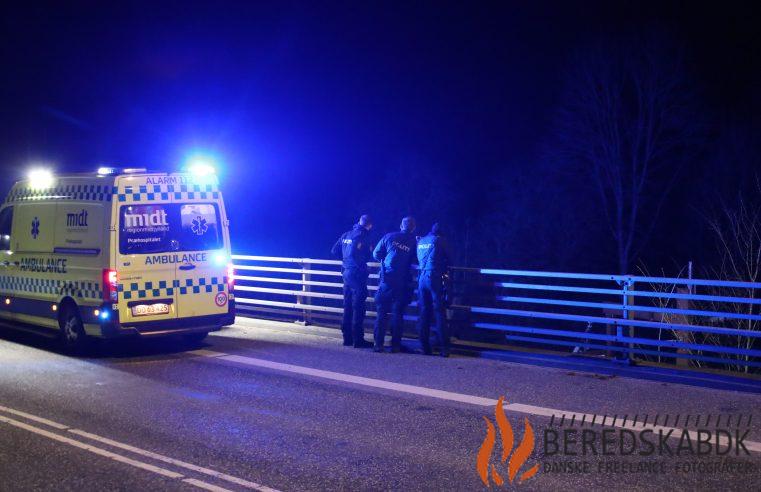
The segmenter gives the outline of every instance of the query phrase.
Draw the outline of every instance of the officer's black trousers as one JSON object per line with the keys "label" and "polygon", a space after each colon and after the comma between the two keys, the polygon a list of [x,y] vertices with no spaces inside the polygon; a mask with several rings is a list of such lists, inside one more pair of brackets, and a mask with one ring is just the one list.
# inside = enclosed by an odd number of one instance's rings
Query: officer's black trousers
{"label": "officer's black trousers", "polygon": [[361,343],[364,338],[364,322],[366,311],[366,301],[368,292],[367,285],[367,280],[368,276],[367,272],[354,270],[343,270],[343,277],[344,284],[343,289],[343,312],[342,331],[345,344],[350,344]]}
{"label": "officer's black trousers", "polygon": [[418,330],[421,347],[424,353],[431,353],[430,338],[431,321],[433,320],[434,332],[437,342],[442,354],[449,354],[450,338],[446,321],[444,292],[442,274],[434,271],[421,271],[418,283],[418,301],[419,313]]}
{"label": "officer's black trousers", "polygon": [[384,344],[384,339],[386,332],[386,324],[389,311],[391,316],[392,350],[399,350],[401,346],[401,340],[403,332],[403,317],[405,309],[410,301],[410,293],[405,281],[388,281],[384,279],[381,283],[375,297],[377,315],[374,332],[374,344],[376,348],[382,348]]}

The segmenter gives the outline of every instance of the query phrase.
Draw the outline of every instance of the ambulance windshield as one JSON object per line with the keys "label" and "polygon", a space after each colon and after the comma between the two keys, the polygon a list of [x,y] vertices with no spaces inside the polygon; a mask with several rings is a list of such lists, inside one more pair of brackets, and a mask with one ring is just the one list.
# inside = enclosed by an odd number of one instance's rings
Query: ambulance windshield
{"label": "ambulance windshield", "polygon": [[120,225],[119,236],[120,254],[145,254],[175,251],[196,251],[222,248],[222,237],[219,225],[219,212],[216,204],[190,203],[188,204],[145,204],[125,205],[120,208]]}

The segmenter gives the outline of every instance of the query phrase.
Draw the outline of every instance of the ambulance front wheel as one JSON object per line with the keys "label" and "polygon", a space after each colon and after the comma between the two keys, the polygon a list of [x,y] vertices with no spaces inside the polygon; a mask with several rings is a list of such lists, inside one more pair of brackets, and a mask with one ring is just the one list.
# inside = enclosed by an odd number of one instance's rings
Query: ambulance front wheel
{"label": "ambulance front wheel", "polygon": [[66,351],[77,352],[85,348],[87,344],[87,339],[79,312],[76,306],[71,303],[67,303],[62,306],[59,319],[60,335],[61,344]]}

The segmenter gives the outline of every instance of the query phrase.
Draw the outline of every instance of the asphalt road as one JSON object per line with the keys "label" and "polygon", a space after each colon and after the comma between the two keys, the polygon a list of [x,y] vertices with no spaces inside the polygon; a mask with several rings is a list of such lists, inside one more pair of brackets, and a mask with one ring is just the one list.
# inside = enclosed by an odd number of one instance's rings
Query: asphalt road
{"label": "asphalt road", "polygon": [[[375,354],[370,351],[342,347],[337,337],[321,332],[309,334],[288,325],[242,321],[193,347],[176,340],[138,342],[106,346],[87,357],[73,358],[62,354],[46,339],[0,329],[0,490],[406,490],[484,490],[477,468],[479,452],[487,434],[486,416],[496,430],[493,452],[481,452],[491,489],[562,490],[626,489],[631,490],[754,490],[761,481],[761,387],[758,381],[748,381],[748,391],[734,391],[603,374],[582,368],[549,367],[536,358],[518,363],[457,356],[447,359],[410,354]],[[700,428],[744,433],[749,453],[716,455],[715,449],[703,457],[689,453],[681,436],[684,428],[694,451]],[[635,436],[648,427],[653,431],[675,429],[665,447],[648,455],[642,441],[633,449],[629,434],[623,435],[624,450],[635,449],[632,454],[622,455],[618,440],[602,455],[603,428],[616,440],[628,429]],[[503,436],[495,422],[495,402],[505,396],[505,416],[514,432],[514,482],[510,484],[510,466],[500,462]],[[588,429],[588,454],[551,453],[544,441],[547,430],[579,437]],[[527,422],[532,428],[536,443],[522,446]],[[539,472],[520,483],[520,477],[535,465]],[[568,452],[583,450],[569,441]],[[674,452],[682,444],[682,456],[667,455]]]}

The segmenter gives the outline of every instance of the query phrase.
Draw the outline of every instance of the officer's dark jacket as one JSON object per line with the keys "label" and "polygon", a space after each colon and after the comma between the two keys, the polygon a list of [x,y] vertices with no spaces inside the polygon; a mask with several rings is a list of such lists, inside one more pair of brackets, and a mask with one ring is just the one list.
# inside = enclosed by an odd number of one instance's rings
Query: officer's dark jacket
{"label": "officer's dark jacket", "polygon": [[445,272],[451,264],[451,254],[448,243],[443,236],[430,233],[418,240],[417,249],[417,256],[419,265],[421,271],[430,271]]}
{"label": "officer's dark jacket", "polygon": [[344,269],[349,270],[367,271],[367,263],[372,257],[372,246],[369,240],[369,231],[359,224],[354,224],[353,229],[342,234],[334,245],[331,251],[333,255],[342,257]]}
{"label": "officer's dark jacket", "polygon": [[382,273],[386,279],[408,279],[411,274],[410,269],[412,264],[416,262],[416,239],[414,235],[410,233],[400,231],[386,234],[377,245],[373,253],[374,258],[378,261],[382,263]]}

